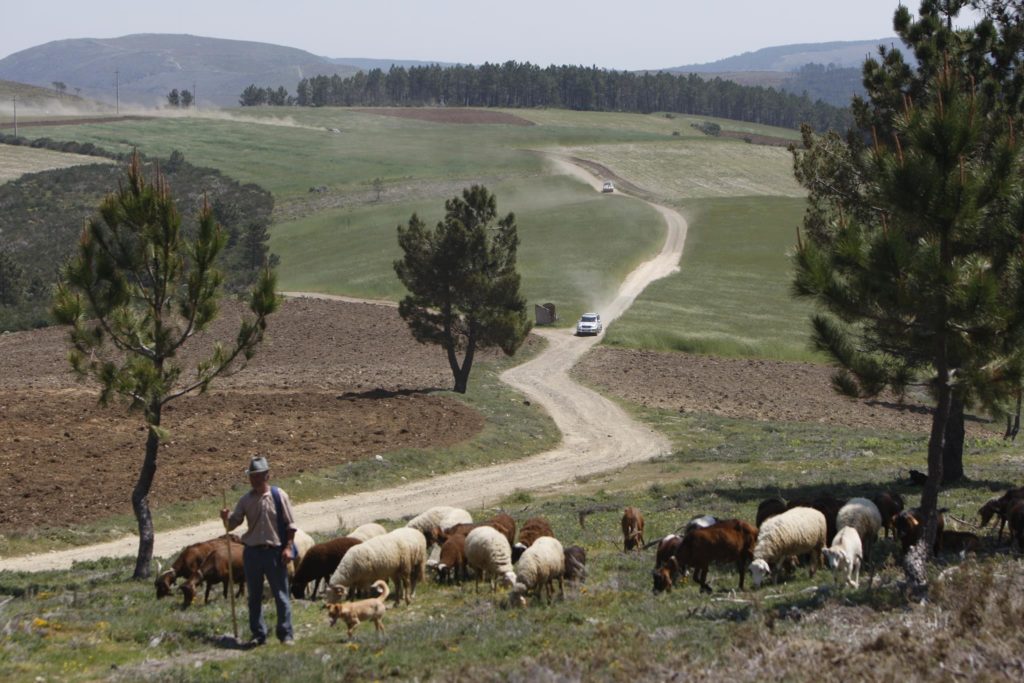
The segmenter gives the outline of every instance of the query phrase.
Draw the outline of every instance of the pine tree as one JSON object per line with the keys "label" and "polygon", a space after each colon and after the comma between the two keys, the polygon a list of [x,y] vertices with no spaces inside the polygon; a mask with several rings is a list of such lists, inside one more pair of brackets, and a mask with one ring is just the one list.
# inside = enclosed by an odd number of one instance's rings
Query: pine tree
{"label": "pine tree", "polygon": [[207,204],[200,211],[196,236],[190,240],[181,233],[181,220],[166,182],[159,174],[152,183],[146,181],[138,154],[133,153],[123,185],[99,205],[99,217],[91,221],[83,231],[76,255],[62,272],[53,307],[54,316],[62,324],[70,325],[71,367],[80,377],[94,379],[100,386],[100,402],[105,404],[117,396],[127,399],[131,408],[141,410],[148,428],[145,454],[132,498],[140,539],[134,577],[149,577],[155,533],[147,499],[157,470],[159,447],[168,434],[162,423],[163,407],[168,403],[191,392],[203,393],[217,376],[242,369],[264,337],[267,317],[278,307],[273,274],[266,269],[251,293],[250,309],[254,317],[243,321],[232,345],[214,344],[210,354],[187,373],[178,360],[181,348],[216,318],[223,276],[216,267],[225,239]]}
{"label": "pine tree", "polygon": [[394,264],[397,275],[410,293],[399,304],[399,311],[418,342],[438,344],[445,350],[454,378],[454,391],[465,394],[476,350],[480,348],[497,347],[512,356],[526,338],[531,326],[526,316],[526,304],[519,291],[520,277],[516,270],[516,254],[519,241],[514,216],[511,212],[493,225],[497,216],[496,199],[482,186],[474,186],[446,202],[446,216],[431,232],[414,213],[406,227],[398,226],[398,240],[404,256]]}
{"label": "pine tree", "polygon": [[962,31],[953,30],[951,20],[965,3],[924,1],[917,22],[901,7],[894,21],[897,32],[913,47],[920,63],[916,74],[891,53],[883,53],[883,64],[868,62],[864,71],[870,101],[855,103],[862,134],[814,136],[804,129],[804,151],[796,153],[796,177],[809,191],[809,207],[795,254],[795,294],[813,299],[821,309],[813,318],[814,342],[839,364],[833,384],[847,394],[872,395],[889,385],[899,392],[920,381],[935,401],[928,447],[928,478],[920,504],[928,519],[922,553],[934,541],[938,490],[943,477],[945,444],[957,411],[971,397],[993,408],[1019,384],[1024,322],[1024,207],[1021,197],[1021,116],[1006,109],[1001,86],[977,57],[997,50],[990,21]]}

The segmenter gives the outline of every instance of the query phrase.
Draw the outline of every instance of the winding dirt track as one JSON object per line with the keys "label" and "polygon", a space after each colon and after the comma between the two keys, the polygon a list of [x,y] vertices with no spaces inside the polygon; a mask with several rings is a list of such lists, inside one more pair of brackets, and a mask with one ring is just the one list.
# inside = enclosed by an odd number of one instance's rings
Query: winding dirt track
{"label": "winding dirt track", "polygon": [[[329,532],[337,529],[341,518],[348,527],[370,521],[418,513],[432,505],[442,504],[471,508],[487,506],[515,490],[570,488],[577,477],[620,467],[665,453],[670,445],[665,437],[631,419],[616,404],[570,380],[567,372],[601,337],[575,338],[570,330],[541,329],[534,331],[548,341],[548,347],[533,360],[504,372],[502,379],[547,409],[564,436],[559,448],[518,461],[421,480],[391,489],[360,493],[296,506],[296,515],[302,528],[311,532]],[[622,314],[649,283],[677,271],[688,227],[677,212],[655,205],[667,223],[667,238],[659,255],[641,265],[627,277],[613,300],[600,307],[606,325]],[[112,542],[62,551],[0,560],[0,570],[34,571],[69,568],[73,562],[109,556],[132,556],[137,553],[138,537],[133,535]],[[219,520],[156,534],[155,556],[169,556],[185,545],[223,533]],[[561,173],[576,175],[599,191],[602,181],[561,157],[549,157]]]}

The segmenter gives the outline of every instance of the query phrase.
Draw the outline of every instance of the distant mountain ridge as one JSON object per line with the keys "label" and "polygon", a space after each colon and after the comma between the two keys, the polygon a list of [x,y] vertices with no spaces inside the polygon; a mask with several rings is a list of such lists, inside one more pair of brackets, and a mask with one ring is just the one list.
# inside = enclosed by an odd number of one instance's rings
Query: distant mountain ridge
{"label": "distant mountain ridge", "polygon": [[859,68],[868,56],[877,56],[879,45],[901,49],[903,44],[897,36],[872,40],[856,41],[838,41],[821,43],[797,44],[769,47],[707,63],[670,67],[662,70],[672,72],[699,73],[761,71],[777,71],[792,72],[809,63]]}
{"label": "distant mountain ridge", "polygon": [[84,38],[55,41],[21,51],[0,60],[0,78],[50,88],[55,80],[65,83],[69,91],[109,103],[119,99],[122,105],[136,104],[150,106],[166,104],[166,95],[173,89],[195,91],[199,105],[235,106],[242,90],[251,83],[281,85],[292,91],[301,78],[320,74],[348,76],[359,71],[357,67],[332,63],[327,59],[299,49],[264,43],[173,34],[135,34],[111,39]]}

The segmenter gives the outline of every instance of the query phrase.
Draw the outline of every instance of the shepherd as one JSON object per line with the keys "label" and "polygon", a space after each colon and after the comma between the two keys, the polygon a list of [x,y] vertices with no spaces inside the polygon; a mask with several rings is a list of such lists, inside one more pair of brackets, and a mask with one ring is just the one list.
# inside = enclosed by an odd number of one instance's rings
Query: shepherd
{"label": "shepherd", "polygon": [[269,484],[269,465],[266,457],[254,456],[246,470],[252,489],[241,498],[231,513],[225,506],[220,513],[229,532],[246,520],[248,528],[241,540],[244,545],[243,561],[248,593],[249,622],[252,638],[248,645],[253,647],[266,644],[267,628],[262,612],[263,582],[266,577],[276,604],[277,615],[276,636],[284,645],[292,645],[294,640],[287,572],[287,565],[296,555],[294,543],[295,525],[290,499],[285,491]]}

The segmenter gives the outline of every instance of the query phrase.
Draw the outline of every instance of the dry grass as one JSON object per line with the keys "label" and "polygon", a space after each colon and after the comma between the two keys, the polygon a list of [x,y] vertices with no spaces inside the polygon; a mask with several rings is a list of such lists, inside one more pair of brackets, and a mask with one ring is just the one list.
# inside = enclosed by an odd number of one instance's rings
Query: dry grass
{"label": "dry grass", "polygon": [[49,150],[18,146],[5,145],[0,148],[0,183],[8,182],[28,173],[32,173],[55,169],[81,165],[102,163],[106,164],[115,163],[111,160],[90,156],[64,153]]}

